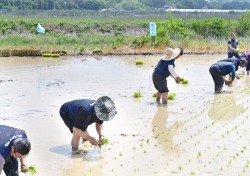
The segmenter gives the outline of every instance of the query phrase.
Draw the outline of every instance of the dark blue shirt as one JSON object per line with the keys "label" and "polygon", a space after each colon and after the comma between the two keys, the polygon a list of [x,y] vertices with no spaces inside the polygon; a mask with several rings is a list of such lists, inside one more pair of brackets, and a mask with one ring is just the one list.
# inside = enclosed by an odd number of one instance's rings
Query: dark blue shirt
{"label": "dark blue shirt", "polygon": [[218,62],[213,64],[212,66],[218,67],[222,75],[222,76],[226,76],[227,74],[232,73],[232,80],[236,79],[235,78],[235,66],[232,62],[218,61]]}
{"label": "dark blue shirt", "polygon": [[[228,44],[230,44],[232,48],[236,49],[238,44],[238,41],[234,39],[230,39],[228,42]],[[233,53],[233,50],[228,47],[228,53]]]}
{"label": "dark blue shirt", "polygon": [[99,120],[95,113],[94,108],[95,102],[96,102],[95,100],[85,99],[78,99],[80,100],[75,100],[68,102],[64,103],[62,107],[63,107],[63,110],[67,115],[73,122],[73,127],[80,129],[83,131],[85,131],[89,125],[95,122],[99,123],[97,124],[101,124],[104,122],[100,120]]}
{"label": "dark blue shirt", "polygon": [[171,74],[169,71],[168,67],[169,65],[173,65],[174,68],[175,66],[174,61],[175,61],[174,59],[167,61],[166,61],[162,59],[158,62],[158,63],[155,69],[155,71],[163,77],[166,78],[170,76]]}
{"label": "dark blue shirt", "polygon": [[23,138],[27,139],[27,137],[25,131],[15,128],[3,125],[0,125],[0,153],[6,161],[11,155],[11,150],[13,142],[16,138]]}
{"label": "dark blue shirt", "polygon": [[237,58],[229,58],[227,59],[226,59],[218,61],[219,62],[223,61],[226,62],[230,62],[234,64],[235,66],[235,71],[237,71],[239,67],[240,63],[240,60]]}

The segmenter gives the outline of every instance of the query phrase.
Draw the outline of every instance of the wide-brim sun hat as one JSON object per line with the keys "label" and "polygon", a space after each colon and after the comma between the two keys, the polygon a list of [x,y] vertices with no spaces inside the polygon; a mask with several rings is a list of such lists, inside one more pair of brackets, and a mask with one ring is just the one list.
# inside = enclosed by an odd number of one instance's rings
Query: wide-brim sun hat
{"label": "wide-brim sun hat", "polygon": [[163,58],[162,59],[167,61],[170,60],[171,60],[175,58],[181,53],[181,48],[176,48],[174,49],[170,48],[166,48],[166,52]]}
{"label": "wide-brim sun hat", "polygon": [[117,113],[115,105],[113,101],[110,97],[106,96],[101,96],[103,97],[98,98],[95,104],[94,108],[96,115],[98,118],[99,119],[103,121],[108,121],[112,120]]}

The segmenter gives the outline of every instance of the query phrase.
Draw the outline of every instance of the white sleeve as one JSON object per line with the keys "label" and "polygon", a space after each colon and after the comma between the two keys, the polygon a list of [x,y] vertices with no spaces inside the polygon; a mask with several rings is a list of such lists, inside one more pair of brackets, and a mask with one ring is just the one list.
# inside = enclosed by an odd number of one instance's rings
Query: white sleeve
{"label": "white sleeve", "polygon": [[1,154],[0,155],[0,176],[3,169],[5,162],[5,160]]}
{"label": "white sleeve", "polygon": [[178,76],[174,70],[173,65],[168,65],[168,69],[172,77],[174,78],[178,77]]}

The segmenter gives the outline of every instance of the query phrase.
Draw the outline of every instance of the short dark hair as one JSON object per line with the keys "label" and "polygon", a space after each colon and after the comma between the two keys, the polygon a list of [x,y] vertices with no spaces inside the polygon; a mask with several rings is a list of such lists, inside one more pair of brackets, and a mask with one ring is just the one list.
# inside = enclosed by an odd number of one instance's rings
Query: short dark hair
{"label": "short dark hair", "polygon": [[31,144],[29,140],[25,138],[18,138],[13,141],[13,145],[14,151],[20,153],[22,155],[26,155],[30,152],[31,148]]}

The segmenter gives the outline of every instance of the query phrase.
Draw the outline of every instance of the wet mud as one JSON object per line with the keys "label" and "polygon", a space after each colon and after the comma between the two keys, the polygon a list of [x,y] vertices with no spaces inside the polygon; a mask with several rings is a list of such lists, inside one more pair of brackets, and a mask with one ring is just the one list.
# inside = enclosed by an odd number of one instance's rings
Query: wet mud
{"label": "wet mud", "polygon": [[[190,82],[186,85],[177,85],[172,78],[168,79],[169,91],[176,94],[176,99],[168,102],[166,106],[157,104],[152,96],[156,91],[153,86],[151,77],[153,70],[161,55],[148,56],[74,57],[54,59],[38,58],[0,58],[0,123],[26,130],[28,136],[32,144],[32,149],[27,159],[28,164],[37,166],[39,176],[83,176],[90,175],[97,176],[160,175],[249,175],[249,157],[250,151],[249,140],[250,126],[249,111],[250,76],[243,76],[240,80],[236,80],[230,87],[224,86],[222,94],[214,94],[214,85],[208,70],[210,65],[221,59],[225,59],[226,55],[186,55],[176,61],[176,72]],[[114,99],[118,114],[112,121],[104,123],[104,133],[110,143],[100,149],[92,146],[87,142],[82,143],[82,153],[78,155],[72,155],[70,145],[71,135],[59,115],[59,108],[63,103],[74,99],[87,98],[96,99],[103,95],[107,95]],[[88,130],[94,137],[98,137],[93,124]],[[141,92],[142,98],[133,98],[134,92]],[[134,65],[137,59],[145,61],[143,65]]]}

